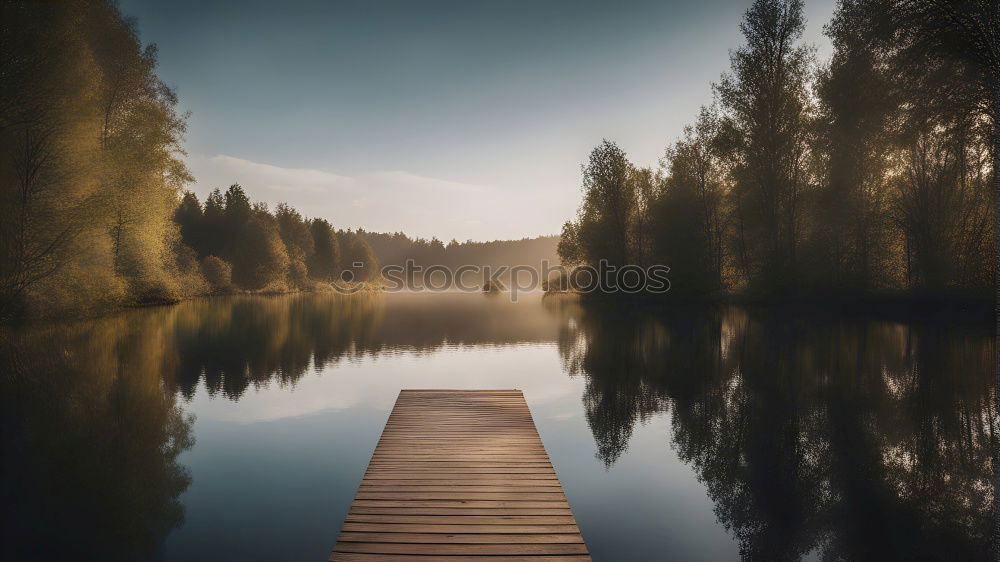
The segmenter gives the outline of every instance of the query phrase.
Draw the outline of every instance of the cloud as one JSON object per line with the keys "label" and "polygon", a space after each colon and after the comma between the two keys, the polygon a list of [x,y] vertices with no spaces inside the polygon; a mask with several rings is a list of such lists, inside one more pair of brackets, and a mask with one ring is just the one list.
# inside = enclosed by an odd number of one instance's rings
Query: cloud
{"label": "cloud", "polygon": [[363,182],[375,184],[382,184],[424,190],[447,192],[479,193],[491,192],[491,188],[484,186],[441,179],[422,176],[403,171],[385,171],[367,174],[361,177]]}
{"label": "cloud", "polygon": [[320,193],[335,191],[350,192],[362,192],[373,189],[388,191],[428,191],[474,193],[488,192],[491,188],[484,186],[424,176],[400,170],[371,172],[352,177],[310,168],[289,168],[258,162],[219,153],[207,159],[212,163],[236,176],[251,178],[259,187],[286,192],[299,192],[306,191]]}
{"label": "cloud", "polygon": [[521,237],[552,233],[553,214],[546,208],[546,195],[541,192],[513,197],[511,191],[485,185],[426,176],[403,170],[377,170],[350,175],[314,168],[295,168],[260,162],[225,154],[207,156],[190,156],[188,163],[197,180],[194,190],[203,198],[213,189],[239,183],[255,201],[263,201],[272,207],[281,201],[292,205],[306,216],[327,218],[338,228],[362,228],[373,231],[403,231],[412,236],[483,240]]}
{"label": "cloud", "polygon": [[232,156],[220,154],[207,159],[219,168],[232,173],[234,177],[241,177],[251,178],[261,187],[278,191],[291,192],[307,191],[320,193],[338,189],[350,189],[355,187],[355,182],[353,178],[315,169],[301,168],[287,168],[248,160]]}

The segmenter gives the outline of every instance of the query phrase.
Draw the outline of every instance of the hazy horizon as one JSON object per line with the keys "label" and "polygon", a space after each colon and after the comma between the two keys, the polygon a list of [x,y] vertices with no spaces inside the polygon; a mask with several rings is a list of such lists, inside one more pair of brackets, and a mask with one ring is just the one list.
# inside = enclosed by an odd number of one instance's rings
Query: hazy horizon
{"label": "hazy horizon", "polygon": [[[648,2],[615,7],[598,3],[549,3],[541,7],[523,1],[487,4],[386,2],[380,3],[301,1],[279,6],[260,1],[208,6],[186,1],[167,4],[142,0],[123,0],[123,13],[137,19],[141,40],[159,46],[159,76],[178,93],[181,111],[191,111],[186,138],[187,162],[197,181],[189,187],[202,198],[212,189],[239,182],[254,200],[289,203],[306,215],[328,218],[338,228],[405,233],[426,238],[473,240],[515,239],[555,234],[579,204],[580,168],[590,151],[603,137],[617,142],[638,165],[656,166],[665,148],[697,114],[698,107],[712,101],[711,83],[729,68],[728,52],[741,44],[739,22],[750,2],[705,2],[694,5]],[[833,12],[834,1],[810,1],[804,6],[808,22],[804,41],[816,46],[819,61],[827,59],[831,48],[821,29]]]}

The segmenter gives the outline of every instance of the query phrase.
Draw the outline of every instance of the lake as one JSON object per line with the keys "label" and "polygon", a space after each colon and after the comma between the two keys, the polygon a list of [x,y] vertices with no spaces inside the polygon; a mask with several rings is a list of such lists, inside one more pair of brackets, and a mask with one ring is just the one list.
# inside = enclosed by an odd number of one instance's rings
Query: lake
{"label": "lake", "polygon": [[502,295],[398,294],[244,296],[204,299],[73,323],[40,325],[3,333],[3,504],[11,519],[2,531],[5,559],[200,560],[326,560],[400,388],[522,389],[589,548],[596,560],[855,559],[988,559],[993,527],[993,449],[996,439],[992,325],[959,313],[909,314],[727,306],[662,308],[640,303],[582,303],[571,296],[522,295],[515,304]]}

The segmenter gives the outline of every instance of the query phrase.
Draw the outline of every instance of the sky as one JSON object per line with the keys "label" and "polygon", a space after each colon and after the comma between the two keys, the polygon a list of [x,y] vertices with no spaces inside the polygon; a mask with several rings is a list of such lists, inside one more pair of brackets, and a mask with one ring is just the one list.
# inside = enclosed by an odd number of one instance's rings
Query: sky
{"label": "sky", "polygon": [[[185,144],[187,162],[197,181],[189,187],[202,198],[213,189],[239,182],[255,201],[290,203],[308,217],[325,217],[338,228],[399,232],[427,238],[471,240],[512,239],[557,233],[565,220],[573,218],[581,197],[581,167],[592,148],[605,138],[617,142],[637,165],[658,166],[665,149],[712,99],[712,85],[729,67],[729,52],[742,44],[738,24],[750,1],[703,0],[698,2],[646,1],[403,0],[399,1],[298,0],[274,1],[120,0],[122,12],[137,19],[141,41],[159,46],[159,76],[178,93],[180,111],[190,112]],[[822,29],[834,11],[834,0],[805,0],[806,43],[815,45],[820,62],[832,51]]]}

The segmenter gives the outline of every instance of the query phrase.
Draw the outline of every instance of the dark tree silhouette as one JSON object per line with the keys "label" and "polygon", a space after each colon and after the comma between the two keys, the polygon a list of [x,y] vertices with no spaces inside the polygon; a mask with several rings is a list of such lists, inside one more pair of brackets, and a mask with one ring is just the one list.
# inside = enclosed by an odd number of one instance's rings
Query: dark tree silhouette
{"label": "dark tree silhouette", "polygon": [[314,253],[309,256],[309,271],[314,278],[327,281],[334,277],[339,270],[341,258],[340,245],[335,231],[328,221],[321,219],[313,219],[310,223],[310,231],[313,242]]}
{"label": "dark tree silhouette", "polygon": [[600,301],[575,300],[567,305],[551,300],[546,307],[561,318],[558,347],[566,371],[586,379],[583,401],[599,459],[610,466],[626,451],[635,425],[657,414],[670,415],[672,447],[697,471],[715,505],[716,516],[738,542],[741,554],[750,560],[797,560],[811,552],[823,559],[989,559],[994,518],[992,486],[997,438],[995,395],[991,371],[994,343],[988,322],[911,314],[889,320],[864,313],[817,312],[807,315],[795,309],[681,306],[664,310]]}
{"label": "dark tree silhouette", "polygon": [[697,296],[731,293],[768,299],[806,298],[985,297],[996,277],[997,138],[998,74],[997,63],[1000,11],[997,2],[941,2],[914,0],[843,0],[826,29],[835,49],[831,61],[816,66],[810,47],[799,42],[805,23],[800,0],[756,0],[740,23],[746,44],[731,53],[731,69],[714,88],[718,99],[668,151],[657,176],[635,168],[616,145],[605,140],[593,151],[583,174],[584,196],[577,221],[565,224],[559,250],[566,264],[625,263],[644,265],[655,261],[671,267],[672,291]]}

